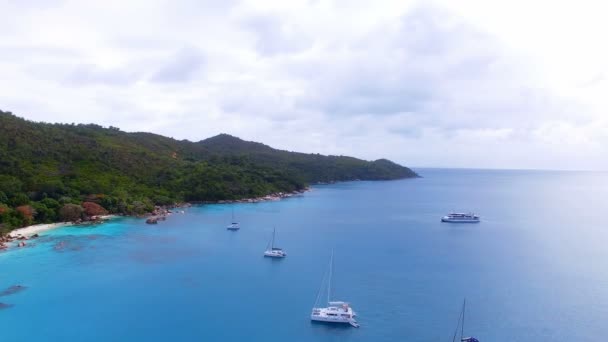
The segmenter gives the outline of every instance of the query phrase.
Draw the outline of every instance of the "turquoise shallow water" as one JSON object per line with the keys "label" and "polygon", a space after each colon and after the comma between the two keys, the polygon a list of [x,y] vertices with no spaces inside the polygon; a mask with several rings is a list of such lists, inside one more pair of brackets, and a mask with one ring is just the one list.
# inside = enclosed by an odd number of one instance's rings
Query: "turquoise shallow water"
{"label": "turquoise shallow water", "polygon": [[[608,335],[608,233],[605,216],[608,210],[608,177],[605,173],[518,171],[438,170],[421,169],[424,178],[386,182],[354,182],[316,187],[304,196],[278,202],[234,205],[242,229],[237,232],[226,231],[232,207],[224,204],[188,208],[186,214],[176,214],[156,226],[145,225],[142,219],[124,218],[97,227],[63,228],[45,234],[33,247],[0,253],[0,290],[19,283],[29,288],[16,294],[0,297],[1,302],[15,305],[0,311],[0,341],[329,341],[450,341],[464,296],[468,303],[466,332],[483,341],[599,341]],[[335,252],[334,291],[336,298],[351,301],[359,315],[360,329],[311,324],[308,317],[333,248]],[[470,209],[482,215],[482,223],[471,225],[441,224],[438,219],[448,211]],[[281,261],[261,257],[275,225],[277,229],[277,242],[289,255]]]}

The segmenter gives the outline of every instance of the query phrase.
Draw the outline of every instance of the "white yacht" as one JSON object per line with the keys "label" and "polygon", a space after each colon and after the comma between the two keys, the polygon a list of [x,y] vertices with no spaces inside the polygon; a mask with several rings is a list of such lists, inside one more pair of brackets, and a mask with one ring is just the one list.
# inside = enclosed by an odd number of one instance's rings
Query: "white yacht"
{"label": "white yacht", "polygon": [[228,230],[232,230],[235,231],[240,229],[239,223],[235,220],[234,213],[234,208],[232,208],[232,216],[231,225],[230,223],[227,227]]}
{"label": "white yacht", "polygon": [[443,222],[460,223],[479,223],[481,218],[477,215],[472,213],[451,213],[441,218],[442,223]]}
{"label": "white yacht", "polygon": [[358,323],[355,319],[356,314],[348,302],[331,300],[331,283],[333,263],[333,253],[332,251],[327,279],[327,307],[321,307],[318,305],[322,295],[323,283],[320,289],[314,306],[312,310],[311,317],[312,321],[331,323],[348,324],[354,327],[359,327]]}
{"label": "white yacht", "polygon": [[282,258],[286,257],[287,254],[280,248],[274,246],[276,232],[276,228],[273,229],[273,234],[272,239],[264,254],[265,257]]}

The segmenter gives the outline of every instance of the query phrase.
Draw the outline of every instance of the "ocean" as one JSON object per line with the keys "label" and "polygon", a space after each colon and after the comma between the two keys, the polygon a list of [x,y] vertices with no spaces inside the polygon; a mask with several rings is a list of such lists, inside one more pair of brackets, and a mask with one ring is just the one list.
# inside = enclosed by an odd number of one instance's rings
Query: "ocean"
{"label": "ocean", "polygon": [[[251,204],[206,205],[188,208],[155,225],[147,225],[142,218],[120,218],[98,226],[66,227],[44,233],[28,247],[0,253],[0,291],[18,283],[27,289],[0,297],[0,302],[11,306],[0,310],[0,341],[447,341],[451,342],[464,298],[467,302],[465,333],[483,341],[602,341],[608,334],[608,174],[585,172],[416,169],[424,178],[373,182],[350,182],[316,186],[304,195],[280,201]],[[359,328],[313,324],[309,318],[333,249],[334,255],[332,299],[349,301],[358,314]],[[440,217],[451,211],[474,211],[482,217],[479,224],[441,224]],[[276,226],[276,244],[289,254],[280,261],[262,256]],[[226,231],[233,209],[242,229],[238,232]]]}

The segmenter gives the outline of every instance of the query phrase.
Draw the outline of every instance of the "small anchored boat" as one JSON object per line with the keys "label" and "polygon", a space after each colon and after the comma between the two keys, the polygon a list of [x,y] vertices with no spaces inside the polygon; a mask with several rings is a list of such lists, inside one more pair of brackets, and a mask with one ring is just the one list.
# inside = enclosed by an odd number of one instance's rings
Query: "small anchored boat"
{"label": "small anchored boat", "polygon": [[311,314],[311,320],[319,322],[343,324],[348,324],[357,328],[359,327],[359,323],[355,320],[356,314],[348,302],[331,300],[331,283],[333,264],[333,252],[330,260],[329,269],[327,275],[327,307],[320,307],[319,304],[321,298],[324,281],[322,284],[320,289]]}
{"label": "small anchored boat", "polygon": [[275,247],[274,244],[275,242],[276,228],[273,229],[273,234],[272,239],[264,254],[265,257],[279,258],[283,258],[287,255],[283,250],[282,248]]}
{"label": "small anchored boat", "polygon": [[481,218],[477,215],[472,213],[451,213],[447,215],[442,217],[441,221],[443,222],[458,223],[479,223]]}
{"label": "small anchored boat", "polygon": [[230,223],[227,227],[228,230],[232,230],[235,231],[240,229],[239,223],[235,220],[234,212],[234,208],[232,208],[232,216],[231,225]]}

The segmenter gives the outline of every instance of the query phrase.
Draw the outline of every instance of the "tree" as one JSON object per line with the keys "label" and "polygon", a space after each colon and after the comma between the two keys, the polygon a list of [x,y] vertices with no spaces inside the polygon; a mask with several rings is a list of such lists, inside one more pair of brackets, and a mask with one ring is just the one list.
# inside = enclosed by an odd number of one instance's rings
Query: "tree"
{"label": "tree", "polygon": [[32,206],[28,205],[22,205],[18,207],[17,206],[16,211],[23,216],[23,223],[27,225],[31,224],[33,222],[35,213],[36,213]]}
{"label": "tree", "polygon": [[11,202],[10,204],[15,207],[25,205],[30,203],[30,199],[29,198],[26,194],[22,193],[18,193],[9,201]]}
{"label": "tree", "polygon": [[64,196],[60,197],[58,202],[61,204],[67,204],[72,202],[72,198],[67,196]]}
{"label": "tree", "polygon": [[47,180],[38,182],[35,186],[38,192],[42,193],[46,193],[48,195],[52,197],[57,197],[65,192],[65,187],[63,183],[59,180]]}
{"label": "tree", "polygon": [[4,231],[5,229],[7,233],[12,227],[9,223],[11,216],[11,209],[7,206],[3,204],[0,204],[0,229],[0,236],[1,236],[5,233]]}
{"label": "tree", "polygon": [[69,203],[67,204],[66,204],[61,208],[59,212],[60,216],[61,219],[65,221],[76,221],[82,218],[84,211],[83,207],[79,205]]}
{"label": "tree", "polygon": [[172,199],[166,196],[162,195],[156,195],[158,196],[154,196],[153,199],[154,203],[158,205],[170,205],[176,202]]}
{"label": "tree", "polygon": [[57,216],[55,211],[53,207],[49,208],[48,206],[41,202],[33,202],[32,205],[35,211],[35,221],[41,223],[49,223],[55,221]]}
{"label": "tree", "polygon": [[132,204],[131,208],[131,212],[137,215],[141,215],[150,210],[147,210],[147,208],[146,204],[140,201],[134,201]]}
{"label": "tree", "polygon": [[6,175],[0,175],[0,191],[3,192],[6,196],[11,197],[20,192],[21,192],[23,184],[18,178],[12,176]]}
{"label": "tree", "polygon": [[39,202],[43,204],[48,208],[53,209],[58,209],[61,205],[58,201],[52,198],[45,198]]}

